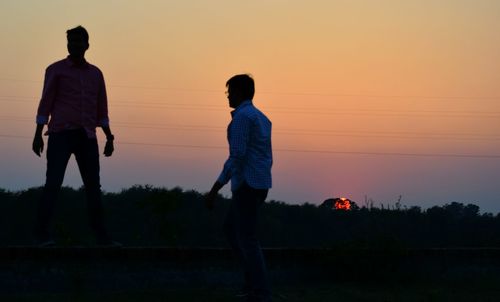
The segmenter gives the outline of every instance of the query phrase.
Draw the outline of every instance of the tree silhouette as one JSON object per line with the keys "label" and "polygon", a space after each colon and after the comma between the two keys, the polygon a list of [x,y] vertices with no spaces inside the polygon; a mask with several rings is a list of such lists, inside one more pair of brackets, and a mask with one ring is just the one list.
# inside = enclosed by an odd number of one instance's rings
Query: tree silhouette
{"label": "tree silhouette", "polygon": [[[319,207],[309,203],[293,205],[280,201],[270,200],[262,207],[259,228],[262,245],[266,247],[341,248],[412,248],[443,247],[500,247],[500,214],[482,213],[477,205],[452,202],[442,206],[434,206],[424,210],[420,207],[384,206],[383,208],[353,205],[349,211],[332,209],[328,202]],[[159,246],[228,247],[221,227],[230,201],[220,195],[215,209],[211,211],[205,210],[202,193],[194,191],[185,191],[178,187],[171,189],[148,186],[134,186],[117,193],[104,193],[103,198],[109,230],[113,237],[127,245],[134,246]],[[37,201],[41,193],[41,188],[32,188],[14,193],[0,188],[0,225],[3,231],[0,235],[0,245],[27,245],[33,242],[33,226]],[[93,239],[87,223],[85,196],[83,189],[62,188],[54,221],[57,245],[93,245]]]}

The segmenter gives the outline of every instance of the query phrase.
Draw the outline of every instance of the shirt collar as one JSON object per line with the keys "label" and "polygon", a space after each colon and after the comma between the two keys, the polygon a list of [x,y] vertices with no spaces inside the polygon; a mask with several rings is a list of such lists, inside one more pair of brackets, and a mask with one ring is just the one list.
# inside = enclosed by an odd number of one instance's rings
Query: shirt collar
{"label": "shirt collar", "polygon": [[234,118],[234,115],[238,113],[238,112],[242,110],[242,108],[246,107],[250,105],[252,105],[252,100],[248,100],[244,101],[238,105],[232,112],[231,110],[231,114]]}
{"label": "shirt collar", "polygon": [[[69,54],[66,58],[66,62],[69,67],[78,67],[70,58]],[[84,65],[83,63],[82,67],[87,67],[89,64],[84,57]]]}

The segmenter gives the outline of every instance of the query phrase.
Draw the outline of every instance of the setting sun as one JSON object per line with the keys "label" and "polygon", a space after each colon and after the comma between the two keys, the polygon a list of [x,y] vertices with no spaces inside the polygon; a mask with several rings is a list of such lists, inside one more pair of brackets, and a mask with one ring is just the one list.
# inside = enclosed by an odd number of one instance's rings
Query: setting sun
{"label": "setting sun", "polygon": [[345,198],[339,198],[335,201],[334,208],[337,210],[342,210],[347,211],[351,210],[351,203],[349,199]]}

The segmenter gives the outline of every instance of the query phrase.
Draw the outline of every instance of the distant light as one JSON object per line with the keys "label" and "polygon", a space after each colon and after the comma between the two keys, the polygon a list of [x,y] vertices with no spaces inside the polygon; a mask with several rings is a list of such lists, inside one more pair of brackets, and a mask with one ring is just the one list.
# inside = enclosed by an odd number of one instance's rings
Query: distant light
{"label": "distant light", "polygon": [[345,198],[338,198],[335,202],[334,207],[336,210],[340,210],[347,211],[351,210],[351,203],[349,199]]}

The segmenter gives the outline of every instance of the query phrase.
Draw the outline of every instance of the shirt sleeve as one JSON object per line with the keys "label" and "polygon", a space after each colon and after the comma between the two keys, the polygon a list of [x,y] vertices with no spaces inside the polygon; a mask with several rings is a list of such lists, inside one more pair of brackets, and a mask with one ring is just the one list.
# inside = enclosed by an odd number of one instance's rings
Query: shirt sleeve
{"label": "shirt sleeve", "polygon": [[41,99],[38,107],[36,121],[37,124],[47,124],[49,120],[49,116],[50,116],[55,99],[56,95],[57,85],[57,80],[55,71],[49,67],[45,72],[44,84]]}
{"label": "shirt sleeve", "polygon": [[98,99],[98,125],[102,127],[106,127],[109,126],[108,107],[108,105],[106,89],[104,78],[104,77],[101,72],[100,75],[100,85]]}
{"label": "shirt sleeve", "polygon": [[245,116],[236,116],[230,124],[228,131],[229,152],[230,151],[229,157],[225,162],[223,170],[219,176],[218,181],[223,184],[228,183],[232,175],[240,173],[244,161],[246,156],[251,124],[249,118]]}

